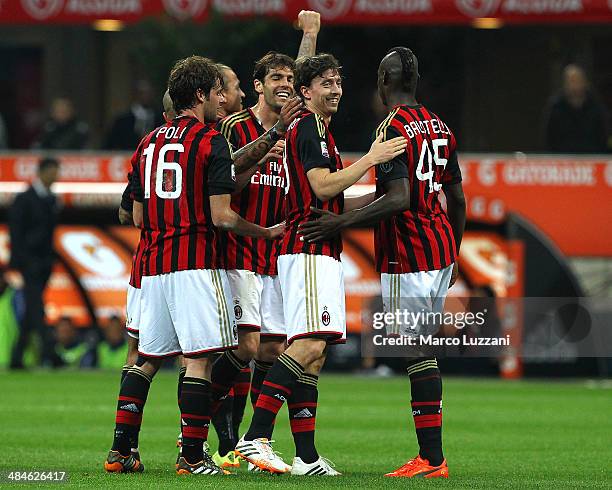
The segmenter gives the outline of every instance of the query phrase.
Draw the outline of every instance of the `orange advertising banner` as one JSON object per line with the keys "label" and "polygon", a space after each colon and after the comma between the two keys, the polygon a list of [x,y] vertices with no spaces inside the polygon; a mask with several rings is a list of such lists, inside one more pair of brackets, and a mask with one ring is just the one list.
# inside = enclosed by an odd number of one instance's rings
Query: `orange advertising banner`
{"label": "orange advertising banner", "polygon": [[[517,213],[526,218],[553,241],[566,256],[612,256],[612,194],[612,158],[597,156],[582,157],[578,156],[471,154],[461,154],[460,158],[465,192],[468,200],[468,219],[492,223],[501,223],[509,212]],[[118,206],[126,180],[130,155],[123,153],[63,153],[58,155],[62,165],[60,179],[54,189],[62,198],[66,206],[89,208]],[[16,153],[0,153],[0,206],[7,206],[34,176],[39,155],[29,152]],[[348,191],[358,194],[370,192],[374,183],[374,172],[370,172]],[[361,155],[348,153],[343,155],[344,164],[348,165]]]}

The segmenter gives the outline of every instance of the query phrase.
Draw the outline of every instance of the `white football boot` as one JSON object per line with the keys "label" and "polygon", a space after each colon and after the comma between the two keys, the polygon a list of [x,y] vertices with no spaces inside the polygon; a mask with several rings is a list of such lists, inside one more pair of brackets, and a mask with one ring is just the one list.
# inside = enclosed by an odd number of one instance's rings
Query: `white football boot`
{"label": "white football boot", "polygon": [[308,476],[338,476],[342,474],[335,470],[332,462],[322,457],[321,457],[316,461],[310,464],[305,463],[298,457],[294,457],[291,469],[291,475]]}
{"label": "white football boot", "polygon": [[272,473],[286,473],[291,470],[291,466],[287,465],[277,453],[272,449],[272,441],[265,438],[259,438],[252,441],[245,441],[243,436],[236,446],[235,450],[236,454],[254,465],[263,471],[268,471]]}

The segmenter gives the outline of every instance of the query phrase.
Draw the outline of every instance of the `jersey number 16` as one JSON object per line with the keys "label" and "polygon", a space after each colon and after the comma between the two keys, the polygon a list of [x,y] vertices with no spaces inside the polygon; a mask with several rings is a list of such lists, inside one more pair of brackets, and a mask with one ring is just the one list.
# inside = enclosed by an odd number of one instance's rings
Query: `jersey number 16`
{"label": "jersey number 16", "polygon": [[[180,143],[164,144],[160,149],[157,162],[155,184],[155,192],[157,196],[163,199],[176,199],[180,196],[182,189],[182,176],[183,170],[179,163],[165,161],[165,156],[168,151],[176,151],[180,153],[184,152],[184,146]],[[144,150],[143,154],[146,158],[145,165],[144,190],[144,199],[150,198],[151,190],[151,175],[155,145],[151,144]],[[167,170],[175,173],[173,180],[175,184],[174,190],[164,190],[164,177]]]}

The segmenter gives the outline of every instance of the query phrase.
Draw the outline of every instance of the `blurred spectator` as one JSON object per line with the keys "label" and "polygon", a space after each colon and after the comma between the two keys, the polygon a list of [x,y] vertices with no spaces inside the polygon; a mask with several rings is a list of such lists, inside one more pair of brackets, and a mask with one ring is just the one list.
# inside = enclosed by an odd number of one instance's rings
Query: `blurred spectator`
{"label": "blurred spectator", "polygon": [[99,342],[96,350],[97,366],[106,369],[117,369],[122,367],[125,363],[128,351],[128,345],[125,336],[125,328],[121,318],[117,316],[112,316],[109,321],[106,327],[102,329],[104,339]]}
{"label": "blurred spectator", "polygon": [[72,367],[93,367],[91,352],[91,346],[85,342],[75,327],[70,317],[61,317],[55,327],[55,333],[56,345],[55,349],[60,359],[63,366]]}
{"label": "blurred spectator", "polygon": [[4,368],[9,367],[11,359],[12,351],[19,334],[19,323],[23,317],[24,306],[22,294],[11,287],[6,280],[4,269],[0,268],[0,368]]}
{"label": "blurred spectator", "polygon": [[87,124],[77,118],[72,101],[67,98],[59,97],[53,100],[51,105],[50,118],[44,125],[42,132],[37,141],[33,144],[33,148],[42,149],[46,149],[77,150],[85,148],[89,135],[89,128]]}
{"label": "blurred spectator", "polygon": [[608,133],[605,107],[596,99],[591,91],[589,82],[583,69],[576,65],[570,64],[563,70],[563,85],[561,93],[553,97],[549,103],[545,125],[547,150],[556,153],[606,153],[608,149],[607,143]]}
{"label": "blurred spectator", "polygon": [[50,275],[55,256],[53,249],[53,236],[58,214],[58,205],[56,197],[50,190],[51,185],[57,180],[59,169],[58,161],[51,158],[45,158],[39,164],[37,177],[26,191],[17,196],[9,211],[9,223],[11,246],[10,266],[22,274],[24,283],[25,315],[20,330],[19,337],[14,349],[11,364],[12,368],[23,368],[23,353],[32,332],[38,332],[42,341],[42,362],[57,365],[57,357],[54,352],[52,339],[45,325],[43,297],[43,293]]}
{"label": "blurred spectator", "polygon": [[8,138],[6,126],[3,116],[0,113],[0,150],[3,150],[8,148]]}
{"label": "blurred spectator", "polygon": [[160,117],[160,112],[154,108],[154,92],[149,82],[142,80],[137,83],[135,90],[135,95],[133,103],[128,111],[118,116],[114,121],[105,141],[104,149],[125,150],[134,151],[142,138],[156,127],[163,123]]}

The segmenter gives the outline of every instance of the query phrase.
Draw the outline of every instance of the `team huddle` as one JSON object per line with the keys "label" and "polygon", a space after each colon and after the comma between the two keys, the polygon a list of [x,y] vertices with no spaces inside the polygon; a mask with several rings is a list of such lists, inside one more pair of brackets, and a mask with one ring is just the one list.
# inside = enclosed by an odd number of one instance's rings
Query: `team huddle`
{"label": "team huddle", "polygon": [[[341,232],[345,227],[375,225],[376,261],[386,312],[418,305],[430,311],[442,311],[444,299],[457,274],[456,260],[465,224],[465,207],[454,135],[437,116],[415,101],[419,64],[407,47],[391,48],[378,68],[378,92],[389,113],[376,131],[369,152],[345,169],[329,126],[343,95],[341,65],[331,54],[314,54],[320,25],[319,13],[302,11],[297,21],[304,33],[297,59],[271,51],[254,64],[253,83],[258,103],[243,110],[241,84],[231,68],[196,55],[181,60],[172,67],[163,101],[166,123],[143,138],[135,153],[119,213],[122,223],[132,223],[142,230],[128,287],[127,316],[130,349],[117,402],[114,442],[104,465],[108,472],[143,472],[137,441],[150,383],[166,357],[182,356],[178,387],[180,430],[177,474],[225,475],[246,459],[251,471],[329,476],[341,475],[315,448],[315,426],[318,397],[317,384],[329,347],[346,339],[345,307]],[[420,354],[409,362],[413,413],[420,453],[387,477],[449,477],[441,440],[441,378],[435,357]],[[296,454],[290,466],[274,451],[271,440],[276,416],[286,401]],[[345,198],[343,193],[373,167],[376,173],[376,193]],[[248,428],[239,438],[240,425],[249,396],[255,412]],[[219,437],[219,448],[212,456],[206,443],[211,422]],[[419,335],[419,327],[394,331],[400,335]],[[439,192],[444,191],[446,210],[440,205]]]}

